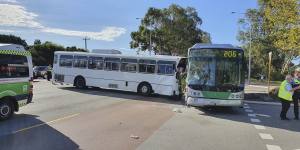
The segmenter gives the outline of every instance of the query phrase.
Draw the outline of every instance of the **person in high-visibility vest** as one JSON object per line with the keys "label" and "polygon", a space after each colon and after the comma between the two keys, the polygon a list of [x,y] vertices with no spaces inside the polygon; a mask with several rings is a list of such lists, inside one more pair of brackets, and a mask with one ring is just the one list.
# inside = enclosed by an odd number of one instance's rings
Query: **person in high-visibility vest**
{"label": "person in high-visibility vest", "polygon": [[281,120],[289,120],[286,115],[290,107],[290,105],[293,100],[292,101],[293,92],[298,89],[300,89],[300,87],[299,86],[294,88],[292,88],[292,85],[293,79],[291,75],[287,75],[285,79],[281,84],[279,88],[278,95],[278,96],[280,99],[282,104],[282,108],[280,116],[281,118]]}
{"label": "person in high-visibility vest", "polygon": [[[294,91],[292,99],[293,99],[294,109],[295,120],[299,120],[299,105],[300,93],[300,89]],[[300,85],[300,68],[296,68],[293,75],[294,78],[292,83],[292,87],[294,88]]]}

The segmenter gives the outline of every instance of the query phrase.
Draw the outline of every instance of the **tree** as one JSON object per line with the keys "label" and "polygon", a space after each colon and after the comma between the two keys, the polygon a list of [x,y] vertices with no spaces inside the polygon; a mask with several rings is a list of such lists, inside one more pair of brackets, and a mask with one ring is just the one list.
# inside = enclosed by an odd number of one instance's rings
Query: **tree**
{"label": "tree", "polygon": [[41,43],[42,42],[38,39],[37,38],[34,42],[34,45],[40,45]]}
{"label": "tree", "polygon": [[85,50],[83,49],[76,48],[75,46],[71,47],[64,48],[63,46],[55,44],[51,42],[47,41],[43,43],[41,43],[40,40],[34,40],[39,42],[33,42],[36,43],[32,46],[30,46],[30,49],[29,49],[32,54],[33,62],[34,65],[43,66],[51,64],[53,64],[54,52],[57,51],[76,51],[85,52]]}
{"label": "tree", "polygon": [[[283,76],[280,73],[284,68],[282,64],[288,64],[288,60],[295,56],[299,55],[300,52],[299,47],[300,36],[299,29],[299,5],[297,5],[297,0],[278,0],[274,1],[270,0],[259,0],[259,9],[248,9],[245,14],[245,18],[239,20],[239,22],[244,28],[240,29],[238,38],[242,43],[247,55],[251,44],[252,58],[252,75],[265,74],[267,73],[267,64],[268,62],[267,57],[269,52],[273,52],[272,69],[272,76],[274,80],[279,79]],[[249,39],[251,34],[251,40]]]}
{"label": "tree", "polygon": [[[130,33],[132,40],[130,43],[131,48],[137,48],[140,50],[145,51],[151,49],[156,53],[173,55],[171,54],[187,55],[187,49],[196,43],[210,43],[210,35],[206,32],[200,29],[202,21],[195,9],[191,7],[183,8],[177,5],[173,4],[167,8],[161,9],[150,7],[141,22],[138,31]],[[152,47],[150,47],[150,35],[151,37],[151,43]]]}
{"label": "tree", "polygon": [[22,45],[26,50],[28,47],[28,46],[25,40],[24,40],[19,37],[12,35],[8,35],[0,34],[0,43],[6,43],[13,44],[17,44]]}

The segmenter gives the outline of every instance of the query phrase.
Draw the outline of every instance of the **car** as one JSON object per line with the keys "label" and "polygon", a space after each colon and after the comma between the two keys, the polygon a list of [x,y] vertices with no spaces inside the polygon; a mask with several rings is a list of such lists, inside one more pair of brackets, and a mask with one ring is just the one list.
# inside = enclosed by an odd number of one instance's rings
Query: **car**
{"label": "car", "polygon": [[35,79],[41,77],[45,79],[47,78],[47,76],[48,66],[35,66],[33,69],[33,76]]}

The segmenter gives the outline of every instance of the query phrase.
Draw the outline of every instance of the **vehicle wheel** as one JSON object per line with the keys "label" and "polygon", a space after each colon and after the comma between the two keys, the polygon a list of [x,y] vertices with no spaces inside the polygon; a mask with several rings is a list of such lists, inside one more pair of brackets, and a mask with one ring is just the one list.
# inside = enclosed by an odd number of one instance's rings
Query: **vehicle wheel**
{"label": "vehicle wheel", "polygon": [[43,79],[47,79],[47,75],[45,73],[43,76]]}
{"label": "vehicle wheel", "polygon": [[75,80],[75,86],[76,88],[80,88],[81,89],[86,88],[86,86],[85,79],[82,77],[77,77]]}
{"label": "vehicle wheel", "polygon": [[142,85],[141,83],[138,89],[138,93],[145,96],[149,96],[151,93],[152,89],[150,85],[146,83],[142,83]]}
{"label": "vehicle wheel", "polygon": [[6,100],[2,101],[4,100],[0,101],[0,121],[6,120],[8,119],[13,115],[14,111],[14,106],[10,101]]}

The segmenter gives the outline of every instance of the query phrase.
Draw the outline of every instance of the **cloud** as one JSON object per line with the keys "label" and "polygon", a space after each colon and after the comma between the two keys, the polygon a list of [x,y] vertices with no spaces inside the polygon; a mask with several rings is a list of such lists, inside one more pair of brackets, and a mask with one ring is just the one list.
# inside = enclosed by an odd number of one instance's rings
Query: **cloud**
{"label": "cloud", "polygon": [[25,7],[19,5],[5,4],[0,4],[0,25],[5,26],[24,27],[37,28],[41,28],[43,27],[40,23],[36,21],[36,19],[38,16],[37,14],[30,12],[27,11]]}
{"label": "cloud", "polygon": [[[98,32],[85,31],[67,30],[69,29],[56,28],[48,27],[43,25],[37,21],[38,16],[36,13],[30,12],[24,7],[20,5],[12,4],[0,4],[0,26],[17,27],[29,28],[41,31],[42,32],[50,33],[67,36],[82,37],[86,37],[86,36],[96,40],[109,41],[113,41],[118,37],[126,33],[126,29],[125,28],[117,27],[113,27],[109,26],[104,28]],[[0,0],[0,2],[6,1],[16,2],[18,1],[12,0]]]}
{"label": "cloud", "polygon": [[0,33],[14,33],[16,31],[10,30],[0,29]]}
{"label": "cloud", "polygon": [[45,32],[52,33],[69,36],[85,37],[86,36],[96,40],[110,41],[114,41],[114,39],[120,36],[126,32],[126,29],[118,27],[107,27],[105,28],[99,32],[95,32],[79,31],[68,30],[56,28],[43,28],[42,31]]}
{"label": "cloud", "polygon": [[0,3],[19,3],[15,0],[0,0]]}

